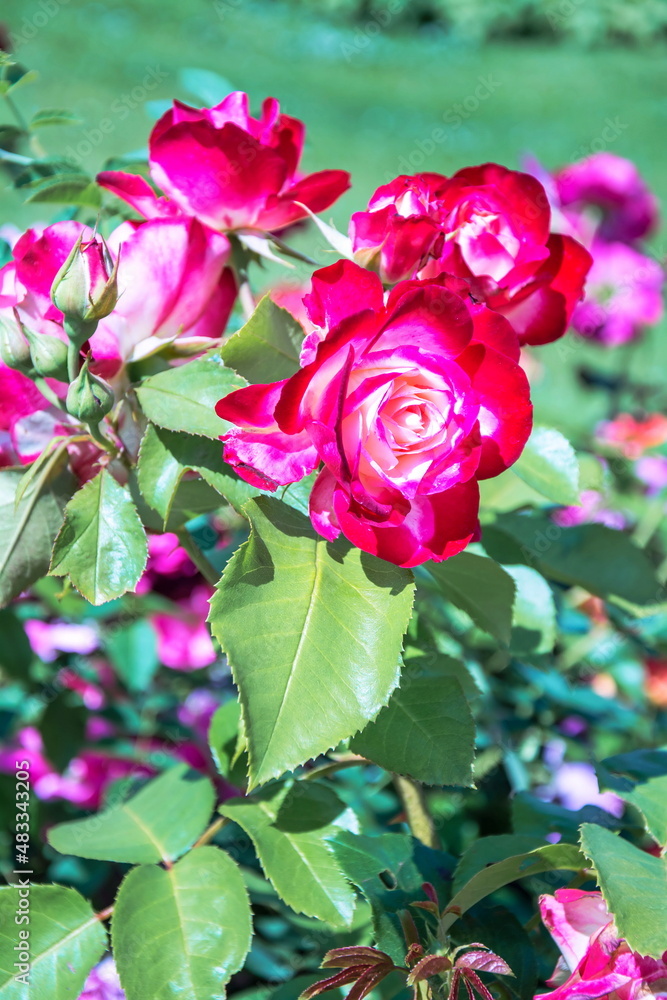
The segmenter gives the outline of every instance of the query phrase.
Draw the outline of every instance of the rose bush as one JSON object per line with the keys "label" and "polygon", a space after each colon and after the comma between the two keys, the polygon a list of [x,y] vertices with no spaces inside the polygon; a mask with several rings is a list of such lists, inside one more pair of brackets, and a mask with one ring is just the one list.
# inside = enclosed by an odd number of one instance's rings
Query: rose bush
{"label": "rose bush", "polygon": [[531,410],[527,380],[518,363],[519,345],[509,324],[499,315],[456,294],[446,281],[407,282],[396,285],[385,303],[380,279],[353,264],[342,262],[313,274],[312,290],[305,301],[311,321],[320,329],[305,342],[302,371],[284,382],[238,389],[217,404],[218,415],[240,426],[225,435],[225,459],[251,484],[270,489],[302,479],[323,463],[311,495],[310,515],[317,532],[332,541],[342,532],[354,545],[399,565],[414,566],[430,558],[442,560],[462,550],[478,533],[478,480],[496,476],[517,459],[531,430]]}

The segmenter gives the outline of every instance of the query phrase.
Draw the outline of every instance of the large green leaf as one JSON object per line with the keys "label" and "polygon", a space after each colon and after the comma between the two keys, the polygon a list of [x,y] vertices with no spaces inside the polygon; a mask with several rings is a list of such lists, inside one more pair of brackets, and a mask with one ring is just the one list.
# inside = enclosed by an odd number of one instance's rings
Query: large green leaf
{"label": "large green leaf", "polygon": [[137,471],[139,485],[146,502],[161,515],[165,524],[169,520],[174,499],[183,476],[189,470],[195,471],[213,488],[239,510],[252,497],[264,492],[244,482],[222,459],[222,443],[204,437],[172,431],[149,424],[141,442]]}
{"label": "large green leaf", "polygon": [[387,706],[352,740],[351,749],[388,770],[413,777],[427,784],[472,786],[472,765],[474,757],[475,726],[460,682],[455,677],[440,677],[430,671],[421,676],[402,673],[400,686],[394,692]]}
{"label": "large green leaf", "polygon": [[542,655],[552,651],[556,641],[556,608],[551,588],[543,576],[529,566],[504,566],[505,571],[513,578],[516,589],[512,621],[511,650],[516,653]]}
{"label": "large green leaf", "polygon": [[612,598],[623,603],[651,608],[664,600],[664,591],[645,552],[636,546],[626,534],[597,523],[566,528],[558,525],[544,514],[522,515],[501,515],[484,532],[484,544],[491,554],[502,563],[519,563],[529,565],[548,579],[571,586],[578,585],[603,598]]}
{"label": "large green leaf", "polygon": [[644,783],[638,783],[632,790],[620,792],[621,797],[634,806],[643,816],[647,830],[656,842],[662,847],[667,846],[667,774],[659,777],[654,777]]}
{"label": "large green leaf", "polygon": [[441,930],[445,933],[461,914],[492,893],[514,881],[547,871],[562,870],[580,871],[586,867],[586,860],[575,845],[562,843],[537,848],[529,852],[510,857],[489,866],[478,872],[464,885],[453,896],[441,920]]}
{"label": "large green leaf", "polygon": [[512,623],[512,610],[516,588],[511,577],[504,569],[491,559],[468,552],[463,552],[441,563],[428,562],[425,567],[436,581],[440,590],[446,598],[469,615],[478,627],[488,632],[506,645],[510,642]]}
{"label": "large green leaf", "polygon": [[59,852],[92,859],[130,863],[147,863],[177,858],[192,846],[209,821],[215,802],[214,789],[207,778],[181,763],[151,781],[128,801],[90,818],[62,823],[52,827],[48,834],[48,842]]}
{"label": "large green leaf", "polygon": [[224,366],[218,354],[211,352],[206,356],[164,371],[145,379],[136,391],[143,410],[150,421],[166,429],[217,439],[228,429],[229,424],[216,415],[215,406],[219,400],[233,390],[244,385],[245,381],[233,371]]}
{"label": "large green leaf", "polygon": [[288,378],[299,369],[299,354],[304,335],[303,329],[290,313],[277,305],[266,294],[246,324],[225,343],[220,353],[226,365],[237,372],[251,383],[269,383]]}
{"label": "large green leaf", "polygon": [[251,536],[230,561],[211,603],[210,620],[213,632],[227,654],[240,694],[248,741],[250,776],[253,787],[277,776],[330,749],[362,727],[386,704],[397,682],[402,638],[410,615],[413,592],[412,573],[355,549],[343,540],[330,544],[314,532],[306,517],[277,500],[265,497],[250,501],[245,509],[252,526]]}
{"label": "large green leaf", "polygon": [[247,798],[228,801],[219,809],[223,815],[235,821],[251,838],[265,873],[282,899],[297,912],[324,920],[336,926],[348,926],[352,920],[355,903],[354,894],[337,861],[327,838],[355,823],[354,814],[344,805],[330,787],[311,781],[300,781],[293,784],[275,783]]}
{"label": "large green leaf", "polygon": [[539,836],[531,836],[519,834],[502,834],[478,838],[464,853],[456,868],[452,889],[456,893],[468,883],[478,872],[483,871],[489,864],[494,864],[507,858],[530,852],[544,844],[544,838]]}
{"label": "large green leaf", "polygon": [[642,954],[658,958],[667,950],[667,857],[656,858],[609,831],[594,824],[584,824],[581,829],[581,846],[584,853],[594,863],[597,873],[597,880],[609,910],[613,914],[619,937],[625,938],[632,949]]}
{"label": "large green leaf", "polygon": [[[76,890],[55,885],[31,885],[28,896],[21,899],[17,885],[0,888],[0,995],[3,1000],[41,1000],[70,1000],[79,996],[89,972],[106,950],[106,932],[87,901]],[[28,930],[29,934],[30,960],[29,985],[14,978],[18,970],[14,965],[19,956],[14,947],[21,943],[20,932]],[[28,922],[15,923],[16,913],[28,913]],[[29,903],[29,911],[24,910],[26,898]]]}
{"label": "large green leaf", "polygon": [[168,870],[155,866],[142,866],[132,870],[120,886],[112,921],[112,942],[119,975],[128,1000],[221,1000],[225,995],[224,985],[242,965],[251,942],[251,920],[249,903],[241,874],[229,856],[216,847],[204,846],[192,851]]}
{"label": "large green leaf", "polygon": [[73,477],[67,472],[62,472],[54,478],[49,478],[40,489],[28,490],[17,506],[15,502],[16,490],[25,473],[23,469],[0,469],[0,605],[4,606],[48,571],[53,543],[62,524],[65,505],[76,485]]}
{"label": "large green leaf", "polygon": [[120,486],[107,470],[103,470],[74,495],[65,508],[65,521],[55,541],[49,573],[54,576],[68,576],[75,587],[92,604],[99,605],[134,589],[145,567],[148,553],[145,533],[133,502],[127,490]]}
{"label": "large green leaf", "polygon": [[529,439],[519,459],[512,467],[512,471],[534,489],[556,503],[564,505],[579,504],[579,468],[576,455],[571,445],[561,433],[553,429],[544,427],[534,427]]}

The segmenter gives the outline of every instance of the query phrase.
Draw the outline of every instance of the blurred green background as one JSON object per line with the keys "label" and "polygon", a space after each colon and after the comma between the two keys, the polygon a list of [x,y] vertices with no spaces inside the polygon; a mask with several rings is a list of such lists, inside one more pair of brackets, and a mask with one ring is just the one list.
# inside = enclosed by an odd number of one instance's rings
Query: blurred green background
{"label": "blurred green background", "polygon": [[[493,159],[515,167],[522,153],[531,152],[552,167],[602,147],[633,157],[659,195],[667,198],[667,178],[659,162],[667,121],[667,50],[662,42],[649,40],[660,29],[658,13],[667,14],[665,1],[616,3],[615,8],[653,11],[636,38],[591,44],[589,15],[601,6],[601,0],[556,0],[531,6],[532,19],[526,28],[524,1],[447,0],[454,13],[433,24],[431,8],[402,0],[281,3],[244,0],[150,0],[90,2],[79,0],[3,0],[0,15],[13,36],[17,57],[40,74],[37,82],[18,91],[15,97],[26,117],[42,107],[69,108],[83,120],[81,125],[41,131],[47,151],[91,147],[81,164],[93,172],[109,156],[144,147],[156,102],[175,96],[194,101],[182,71],[192,67],[216,72],[234,88],[248,90],[255,107],[267,93],[279,97],[286,111],[305,120],[308,130],[306,168],[342,167],[352,171],[354,187],[331,213],[341,227],[379,183],[410,168],[450,172],[467,164]],[[0,214],[20,224],[44,216],[44,206],[24,207],[17,193],[1,190]],[[493,40],[501,31],[498,10],[514,15],[514,28],[526,36]],[[484,31],[492,41],[479,41]]]}
{"label": "blurred green background", "polygon": [[[38,72],[37,81],[16,91],[16,102],[25,119],[41,108],[63,108],[75,112],[81,124],[41,129],[40,140],[48,153],[65,153],[92,174],[111,156],[144,150],[152,123],[173,96],[196,104],[215,103],[230,89],[247,90],[256,109],[267,94],[279,98],[285,111],[307,122],[304,169],[345,168],[352,173],[353,187],[325,216],[345,230],[351,213],[363,207],[374,188],[400,173],[432,170],[444,173],[491,159],[516,167],[530,153],[552,168],[604,148],[634,160],[664,204],[667,199],[667,175],[661,162],[667,121],[667,0],[377,0],[104,0],[2,0],[0,17],[12,36],[18,60]],[[586,365],[653,384],[646,398],[658,404],[667,360],[664,322],[630,350],[606,351],[577,342],[572,349],[564,342],[540,351],[541,372],[533,392],[539,417],[581,441],[610,409],[623,404],[618,394],[584,390],[575,371]],[[58,206],[24,204],[21,195],[0,180],[0,224],[10,221],[22,227],[36,220],[51,220]],[[654,253],[665,258],[664,236],[653,237]],[[11,110],[0,102],[1,121],[11,122]]]}

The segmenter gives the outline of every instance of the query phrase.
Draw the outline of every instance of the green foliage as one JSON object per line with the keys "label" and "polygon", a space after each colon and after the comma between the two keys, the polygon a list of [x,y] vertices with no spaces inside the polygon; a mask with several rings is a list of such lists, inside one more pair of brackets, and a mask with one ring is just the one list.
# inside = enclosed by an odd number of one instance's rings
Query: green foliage
{"label": "green foliage", "polygon": [[4,469],[0,471],[0,605],[5,605],[47,572],[53,543],[62,524],[65,505],[74,487],[73,476],[61,468],[59,474],[51,474],[41,488],[36,487],[25,493],[19,504],[15,503],[16,493],[24,474],[24,469]]}
{"label": "green foliage", "polygon": [[664,857],[656,858],[639,849],[627,841],[596,825],[587,823],[581,827],[581,849],[595,866],[599,886],[615,921],[619,936],[625,938],[632,949],[642,954],[658,958],[667,950],[667,861]]}
{"label": "green foliage", "polygon": [[532,488],[553,502],[564,505],[579,504],[579,467],[574,449],[561,433],[551,428],[535,427],[519,459],[512,468],[513,472]]}
{"label": "green foliage", "polygon": [[492,560],[468,552],[464,552],[442,563],[429,562],[426,567],[445,597],[468,614],[479,627],[488,632],[505,644],[509,644],[512,625],[512,610],[515,593],[515,587],[511,576],[500,566]]}
{"label": "green foliage", "polygon": [[268,383],[291,377],[299,368],[299,354],[304,335],[303,329],[287,310],[277,306],[267,294],[262,299],[246,324],[225,343],[220,353],[225,364],[251,383]]}
{"label": "green foliage", "polygon": [[129,1000],[171,1000],[180,993],[190,1000],[206,1000],[224,996],[224,986],[241,965],[250,946],[251,921],[247,895],[240,872],[229,856],[215,847],[205,846],[192,851],[168,870],[153,866],[141,866],[131,871],[121,885],[112,922],[112,942],[122,985]]}
{"label": "green foliage", "polygon": [[660,847],[667,847],[667,774],[650,779],[646,782],[635,786],[632,790],[621,792],[621,796],[641,813],[647,830]]}
{"label": "green foliage", "polygon": [[111,808],[95,817],[60,824],[52,828],[48,835],[49,843],[62,854],[71,854],[87,858],[136,864],[175,860],[192,846],[207,824],[214,806],[214,792],[210,781],[184,765],[177,765],[154,780],[126,802]]}
{"label": "green foliage", "polygon": [[127,490],[120,486],[109,472],[104,469],[72,497],[65,509],[65,521],[54,543],[49,573],[55,576],[68,576],[79,592],[94,605],[102,604],[134,588],[145,568],[147,557],[147,545],[144,531],[135,507]]}
{"label": "green foliage", "polygon": [[207,355],[182,366],[168,369],[146,378],[136,390],[142,409],[151,422],[167,430],[184,432],[217,440],[228,428],[228,424],[216,415],[215,406],[219,399],[246,383],[236,373],[225,367],[217,353],[211,352]]}
{"label": "green foliage", "polygon": [[354,893],[336,861],[329,839],[339,831],[353,827],[357,823],[354,815],[327,785],[312,781],[300,781],[295,783],[274,783],[245,799],[232,800],[221,807],[222,814],[237,823],[251,838],[265,874],[283,900],[296,911],[326,921],[335,926],[348,925],[352,922],[355,902]]}
{"label": "green foliage", "polygon": [[504,566],[505,571],[514,579],[516,591],[513,609],[512,628],[510,647],[513,653],[541,655],[551,652],[556,642],[557,632],[556,607],[551,589],[542,575],[528,566]]}
{"label": "green foliage", "polygon": [[210,620],[213,632],[228,655],[241,698],[247,736],[251,787],[260,784],[327,750],[362,727],[386,704],[398,680],[401,646],[412,604],[412,574],[351,547],[345,540],[330,544],[315,533],[304,516],[273,498],[251,500],[245,509],[252,526],[251,536],[230,561],[211,603]]}
{"label": "green foliage", "polygon": [[[106,950],[106,932],[87,901],[73,889],[55,885],[31,885],[28,896],[19,886],[0,887],[0,991],[4,1000],[24,1000],[28,995],[49,997],[55,1000],[70,1000],[81,992],[89,971]],[[17,960],[16,945],[20,943],[19,933],[22,929],[29,932],[30,969],[27,978],[20,982],[14,978],[18,971],[13,965]],[[15,915],[28,912],[30,919],[15,921]],[[28,910],[21,899],[29,901]]]}
{"label": "green foliage", "polygon": [[400,685],[394,692],[387,706],[351,741],[351,749],[391,771],[412,777],[427,784],[471,786],[475,731],[473,720],[460,684],[456,678],[439,676],[435,671],[425,672],[423,676],[414,670],[402,672]]}

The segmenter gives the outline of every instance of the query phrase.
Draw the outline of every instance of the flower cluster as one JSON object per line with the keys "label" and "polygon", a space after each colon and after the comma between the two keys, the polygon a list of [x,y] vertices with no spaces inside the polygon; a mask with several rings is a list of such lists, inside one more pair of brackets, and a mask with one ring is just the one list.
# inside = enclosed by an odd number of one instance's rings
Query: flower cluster
{"label": "flower cluster", "polygon": [[582,294],[591,256],[572,236],[550,233],[550,205],[542,185],[531,176],[493,164],[464,169],[449,179],[435,173],[400,177],[373,194],[367,211],[354,214],[350,226],[353,259],[317,271],[301,306],[278,294],[294,315],[306,323],[300,371],[286,381],[240,389],[220,401],[216,412],[235,426],[224,437],[224,457],[251,485],[272,490],[319,470],[311,495],[310,514],[315,529],[330,541],[342,534],[360,548],[404,567],[450,558],[478,536],[479,480],[499,475],[518,458],[532,427],[528,383],[519,363],[521,345],[547,343],[562,335]]}
{"label": "flower cluster", "polygon": [[539,165],[532,166],[538,178],[543,182],[551,202],[555,223],[562,232],[575,237],[587,247],[593,258],[584,301],[578,304],[572,316],[572,326],[581,335],[611,348],[637,338],[646,327],[656,324],[663,314],[664,271],[658,261],[648,254],[641,241],[656,229],[658,219],[657,202],[632,162],[613,153],[599,152],[569,165],[551,176]]}

